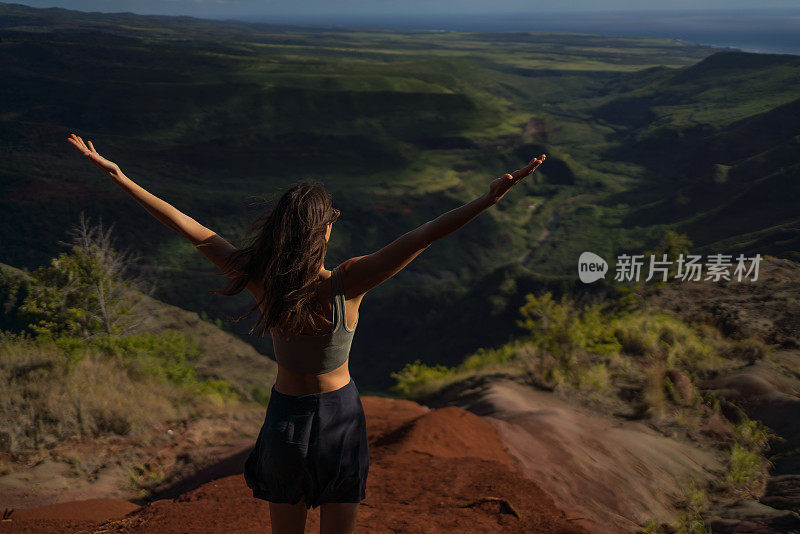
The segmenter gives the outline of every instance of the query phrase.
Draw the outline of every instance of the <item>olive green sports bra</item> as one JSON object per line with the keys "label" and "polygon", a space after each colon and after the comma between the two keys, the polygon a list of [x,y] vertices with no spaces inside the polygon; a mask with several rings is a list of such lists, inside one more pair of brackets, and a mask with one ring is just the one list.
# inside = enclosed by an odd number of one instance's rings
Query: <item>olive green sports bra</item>
{"label": "olive green sports bra", "polygon": [[333,370],[343,365],[348,358],[358,319],[352,330],[347,327],[345,305],[345,299],[339,266],[332,271],[332,304],[333,314],[331,331],[320,334],[301,334],[288,341],[280,338],[276,334],[271,334],[276,361],[282,366],[296,372],[314,374],[322,374]]}

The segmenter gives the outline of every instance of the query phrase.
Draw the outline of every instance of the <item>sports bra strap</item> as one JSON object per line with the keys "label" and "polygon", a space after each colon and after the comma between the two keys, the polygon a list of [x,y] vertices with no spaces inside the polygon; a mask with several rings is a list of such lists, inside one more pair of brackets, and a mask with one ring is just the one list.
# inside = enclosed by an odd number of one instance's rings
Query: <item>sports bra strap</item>
{"label": "sports bra strap", "polygon": [[332,281],[333,304],[335,311],[336,318],[335,316],[336,323],[333,330],[334,332],[339,330],[340,326],[343,322],[345,314],[344,308],[345,304],[344,294],[340,271],[338,266],[333,270]]}

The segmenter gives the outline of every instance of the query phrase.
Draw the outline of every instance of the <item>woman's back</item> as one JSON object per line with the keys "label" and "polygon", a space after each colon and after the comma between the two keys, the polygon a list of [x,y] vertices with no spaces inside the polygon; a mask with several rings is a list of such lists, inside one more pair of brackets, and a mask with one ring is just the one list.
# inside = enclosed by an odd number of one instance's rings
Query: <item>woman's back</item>
{"label": "woman's back", "polygon": [[272,334],[274,352],[276,361],[283,367],[297,373],[312,374],[317,375],[327,373],[339,368],[348,360],[349,354],[358,320],[358,318],[352,328],[347,325],[346,302],[340,268],[336,267],[332,272],[330,279],[332,317],[330,330],[315,334],[299,334],[288,340],[274,332]]}

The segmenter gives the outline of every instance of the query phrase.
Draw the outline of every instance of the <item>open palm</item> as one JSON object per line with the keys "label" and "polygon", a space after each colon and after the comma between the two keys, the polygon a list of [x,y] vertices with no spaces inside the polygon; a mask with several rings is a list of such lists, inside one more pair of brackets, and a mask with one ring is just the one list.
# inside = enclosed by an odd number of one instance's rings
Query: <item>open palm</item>
{"label": "open palm", "polygon": [[95,149],[91,141],[84,142],[81,137],[80,137],[75,134],[72,134],[67,140],[70,142],[80,150],[82,154],[88,158],[96,165],[108,175],[113,177],[117,176],[120,171],[119,166],[115,163],[108,160],[99,154]]}
{"label": "open palm", "polygon": [[490,193],[495,202],[501,199],[510,189],[524,178],[534,172],[538,167],[546,158],[546,154],[542,155],[531,160],[528,165],[509,174],[508,173],[501,177],[493,181],[490,185]]}

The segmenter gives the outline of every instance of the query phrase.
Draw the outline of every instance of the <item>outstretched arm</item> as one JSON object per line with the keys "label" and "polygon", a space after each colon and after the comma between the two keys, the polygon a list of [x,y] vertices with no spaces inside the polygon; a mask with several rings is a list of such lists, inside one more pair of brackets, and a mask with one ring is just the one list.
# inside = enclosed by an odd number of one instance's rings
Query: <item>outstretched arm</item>
{"label": "outstretched arm", "polygon": [[535,170],[545,159],[547,155],[543,154],[537,158],[532,159],[524,168],[515,171],[511,174],[506,174],[491,183],[486,193],[469,203],[445,213],[433,220],[420,227],[424,231],[428,245],[435,241],[440,239],[459,229],[489,207],[495,204],[515,185]]}
{"label": "outstretched arm", "polygon": [[498,202],[511,188],[533,172],[546,158],[545,154],[531,160],[528,165],[510,174],[506,174],[491,183],[486,193],[468,203],[449,211],[405,234],[383,248],[369,255],[352,258],[342,264],[342,269],[345,279],[344,283],[348,298],[360,298],[365,293],[393,276],[401,270],[434,242],[458,230],[486,209]]}
{"label": "outstretched arm", "polygon": [[230,254],[237,250],[234,246],[214,232],[180,211],[170,204],[150,193],[135,183],[122,172],[117,164],[110,161],[97,153],[91,141],[84,142],[79,136],[72,134],[68,140],[115,182],[157,219],[183,236],[224,273],[230,277],[233,273],[226,273],[224,269],[225,264]]}

